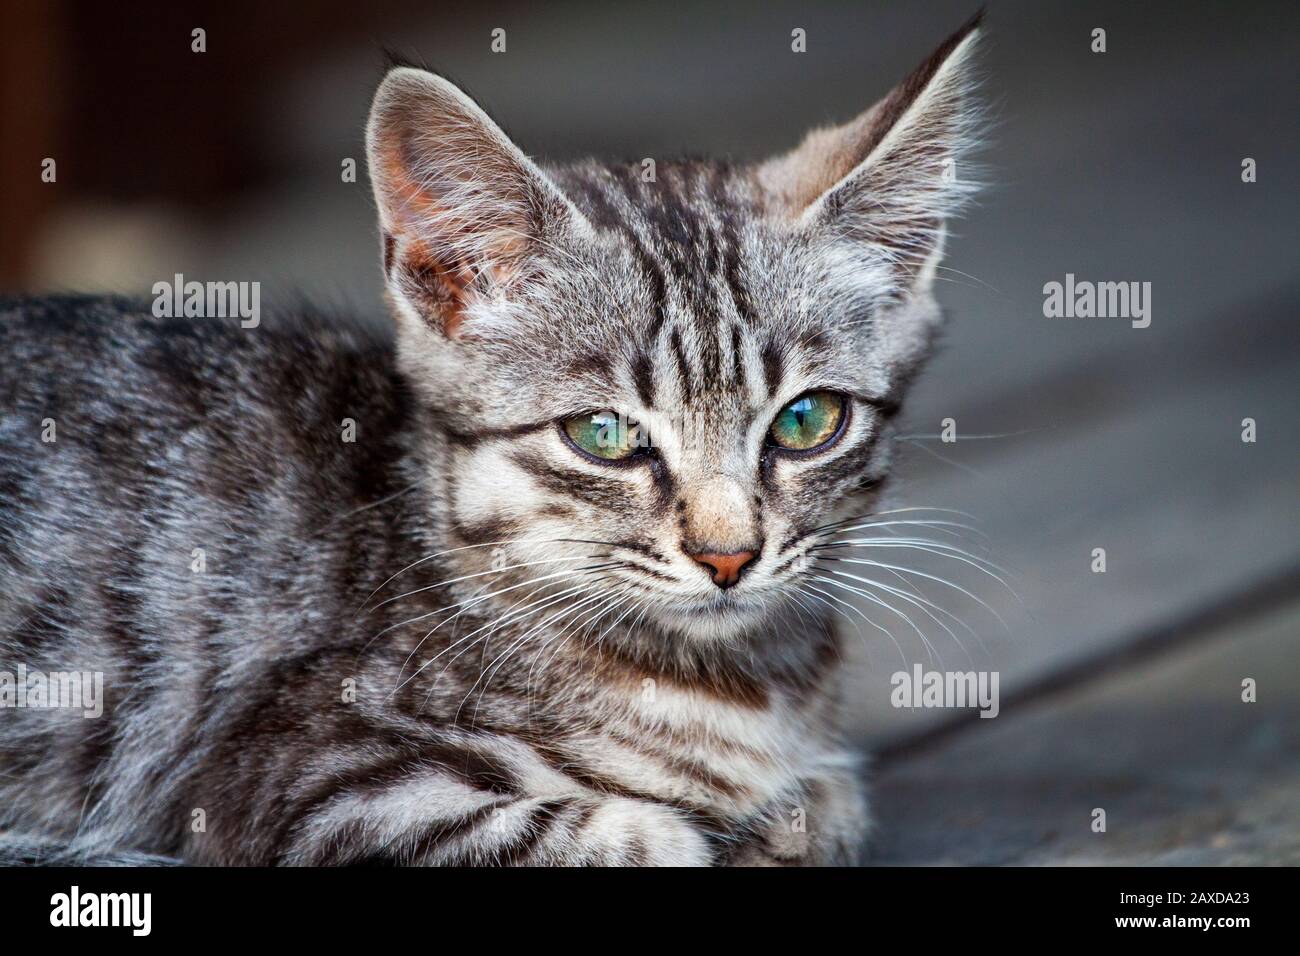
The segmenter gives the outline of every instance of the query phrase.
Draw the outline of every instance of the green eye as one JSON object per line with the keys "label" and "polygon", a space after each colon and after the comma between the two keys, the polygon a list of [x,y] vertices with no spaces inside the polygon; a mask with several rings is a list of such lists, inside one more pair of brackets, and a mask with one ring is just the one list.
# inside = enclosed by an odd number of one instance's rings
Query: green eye
{"label": "green eye", "polygon": [[787,405],[778,413],[769,430],[769,438],[772,443],[784,449],[801,451],[814,449],[828,442],[836,434],[844,415],[845,405],[843,397],[835,393],[826,391],[807,392]]}
{"label": "green eye", "polygon": [[647,434],[643,428],[612,411],[606,410],[572,417],[563,421],[564,432],[573,444],[588,454],[604,460],[617,461],[627,459],[649,444]]}

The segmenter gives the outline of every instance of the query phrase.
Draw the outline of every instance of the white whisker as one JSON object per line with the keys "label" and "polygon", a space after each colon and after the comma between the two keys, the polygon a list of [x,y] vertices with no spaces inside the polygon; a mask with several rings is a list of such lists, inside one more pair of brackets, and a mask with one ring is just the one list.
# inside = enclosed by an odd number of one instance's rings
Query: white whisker
{"label": "white whisker", "polygon": [[434,584],[412,590],[380,602],[373,607],[372,611],[389,604],[416,594],[448,586],[455,583],[491,575],[497,575],[513,570],[545,564],[591,560],[595,557],[591,555],[543,559],[535,561],[507,565],[500,568],[463,575],[441,581]]}
{"label": "white whisker", "polygon": [[815,576],[815,579],[858,595],[882,607],[903,619],[919,637],[931,663],[935,663],[936,655],[935,650],[925,634],[907,614],[885,601],[879,596],[840,581],[822,576]]}
{"label": "white whisker", "polygon": [[[979,640],[973,629],[947,611],[925,598],[912,597],[899,589],[870,578],[830,569],[831,574],[839,575],[872,587],[876,587],[917,607],[947,633],[972,663],[973,659],[967,649],[954,632],[934,613],[936,609],[951,617]],[[826,580],[823,576],[818,580]]]}
{"label": "white whisker", "polygon": [[970,591],[946,579],[910,568],[885,564],[867,559],[838,557],[829,559],[848,563],[868,565],[890,570],[896,573],[908,574],[924,578],[942,584],[959,592],[978,604],[990,613],[1008,634],[1012,631],[1000,614],[989,604]]}
{"label": "white whisker", "polygon": [[[573,586],[557,595],[546,595],[516,612],[513,608],[487,624],[481,626],[439,652],[423,664],[409,677],[404,680],[394,689],[394,693],[415,678],[425,669],[442,656],[472,637],[485,631],[491,631],[503,624],[518,619],[521,615],[530,616],[571,594],[589,588],[590,584]],[[423,643],[434,631],[430,630],[407,658],[407,665]],[[467,650],[474,645],[470,644],[448,663],[453,663]]]}

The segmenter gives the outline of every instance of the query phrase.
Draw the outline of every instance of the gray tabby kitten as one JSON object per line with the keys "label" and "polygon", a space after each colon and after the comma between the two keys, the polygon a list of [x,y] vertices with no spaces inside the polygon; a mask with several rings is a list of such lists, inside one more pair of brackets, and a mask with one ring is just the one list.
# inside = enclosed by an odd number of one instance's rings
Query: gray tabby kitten
{"label": "gray tabby kitten", "polygon": [[[652,182],[640,167],[586,163],[543,171],[460,89],[420,69],[392,69],[376,94],[367,137],[396,343],[298,310],[246,330],[227,320],[158,319],[130,301],[60,297],[0,304],[0,672],[103,672],[104,715],[38,706],[0,708],[0,825],[14,860],[103,860],[124,849],[205,864],[819,864],[855,861],[867,822],[855,761],[837,735],[839,639],[829,621],[840,597],[806,583],[847,516],[869,514],[889,467],[893,415],[941,320],[931,291],[946,226],[966,190],[952,171],[971,135],[972,21],[879,103],[848,125],[815,131],[794,151],[762,164],[661,163]],[[355,421],[356,441],[340,440],[342,420]]]}

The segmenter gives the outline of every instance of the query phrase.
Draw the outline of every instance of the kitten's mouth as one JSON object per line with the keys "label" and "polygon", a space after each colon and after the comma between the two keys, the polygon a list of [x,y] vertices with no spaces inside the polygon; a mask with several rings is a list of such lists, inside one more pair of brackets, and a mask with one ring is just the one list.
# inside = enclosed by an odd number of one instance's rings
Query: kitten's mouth
{"label": "kitten's mouth", "polygon": [[761,625],[770,612],[770,606],[754,595],[738,596],[730,591],[703,599],[684,600],[671,607],[661,619],[661,623],[678,632],[692,638],[707,641],[726,640]]}
{"label": "kitten's mouth", "polygon": [[720,591],[708,598],[684,603],[682,610],[693,612],[728,609],[733,608],[741,602],[728,591]]}
{"label": "kitten's mouth", "polygon": [[721,591],[707,599],[690,602],[684,602],[675,609],[678,613],[688,615],[704,614],[709,615],[720,615],[757,612],[763,608],[762,604],[751,597],[738,596],[730,591]]}

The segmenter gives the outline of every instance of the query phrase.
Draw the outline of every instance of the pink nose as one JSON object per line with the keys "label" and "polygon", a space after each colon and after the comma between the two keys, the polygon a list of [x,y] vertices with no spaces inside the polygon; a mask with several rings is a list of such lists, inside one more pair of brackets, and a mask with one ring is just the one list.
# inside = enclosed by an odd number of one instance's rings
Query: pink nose
{"label": "pink nose", "polygon": [[743,568],[755,558],[756,552],[745,550],[725,554],[719,553],[698,553],[689,555],[696,562],[709,569],[714,583],[722,589],[726,589],[736,584],[740,579]]}

